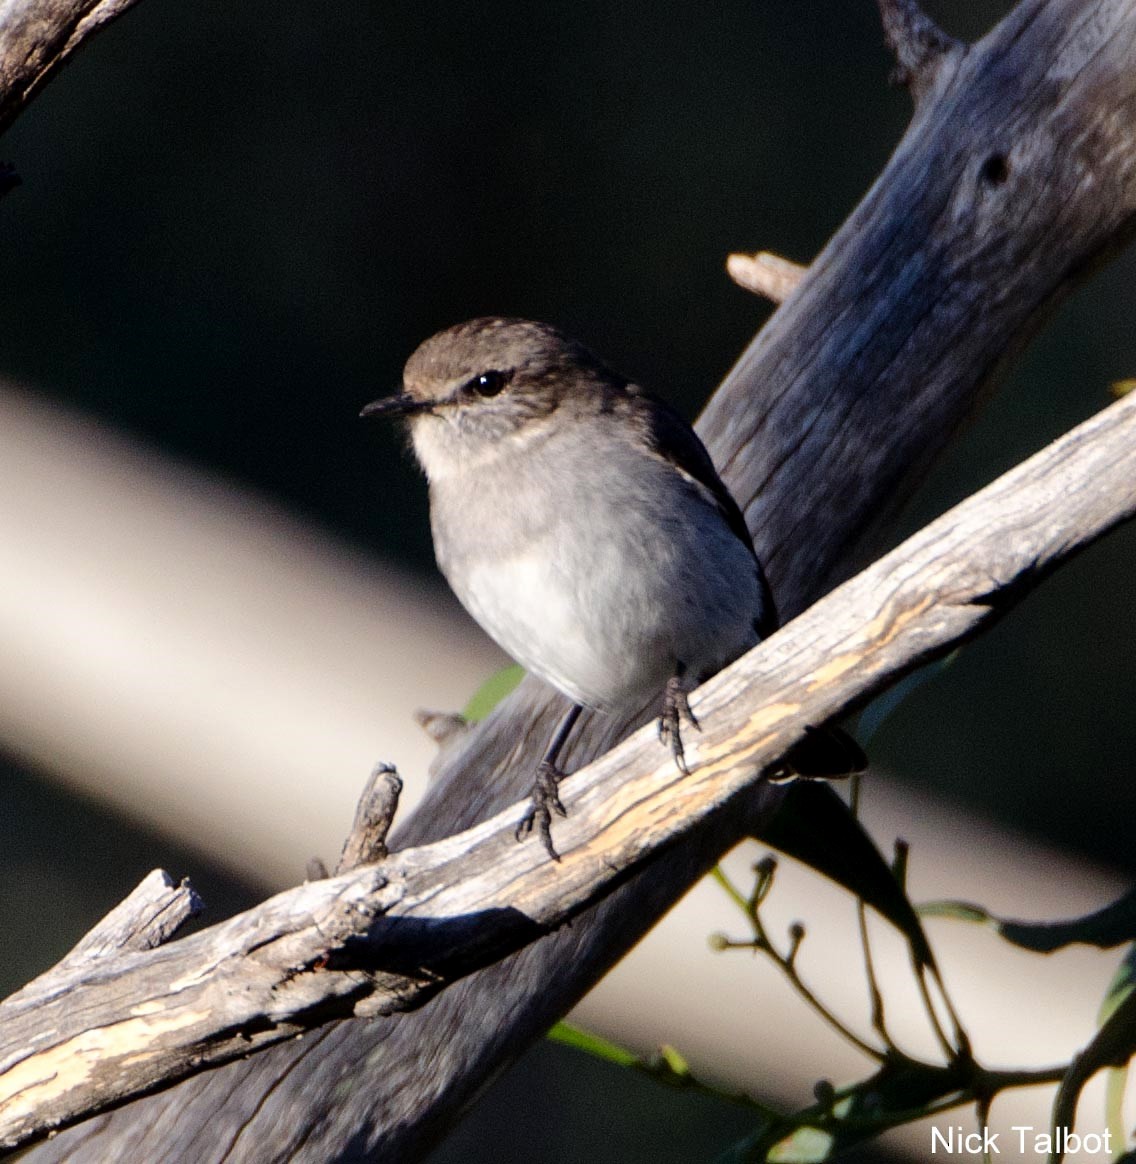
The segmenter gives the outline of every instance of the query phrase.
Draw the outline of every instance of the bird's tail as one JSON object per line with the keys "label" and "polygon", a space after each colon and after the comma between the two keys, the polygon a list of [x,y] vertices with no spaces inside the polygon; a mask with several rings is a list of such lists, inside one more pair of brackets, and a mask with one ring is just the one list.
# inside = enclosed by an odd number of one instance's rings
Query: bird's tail
{"label": "bird's tail", "polygon": [[841,779],[862,773],[868,767],[868,759],[863,750],[851,736],[840,728],[809,726],[805,735],[785,756],[768,778],[774,781],[798,778],[813,779]]}

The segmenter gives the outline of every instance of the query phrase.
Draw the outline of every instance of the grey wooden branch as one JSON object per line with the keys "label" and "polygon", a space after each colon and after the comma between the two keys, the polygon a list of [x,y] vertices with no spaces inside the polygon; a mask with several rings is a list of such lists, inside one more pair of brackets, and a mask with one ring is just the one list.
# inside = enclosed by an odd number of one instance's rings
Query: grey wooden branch
{"label": "grey wooden branch", "polygon": [[148,875],[129,896],[99,922],[60,962],[4,1001],[3,1005],[10,1005],[34,996],[42,996],[73,980],[89,967],[116,953],[152,949],[169,940],[188,919],[200,913],[204,905],[188,882],[177,882],[162,870],[155,870]]}
{"label": "grey wooden branch", "polygon": [[225,1061],[310,1027],[314,1008],[331,1009],[336,999],[351,1001],[368,992],[366,975],[328,968],[317,975],[310,971],[352,938],[366,933],[374,914],[389,903],[381,894],[386,879],[373,867],[346,880],[310,882],[220,926],[154,950],[84,961],[69,974],[57,968],[0,1006],[3,1045],[0,1049],[0,1146],[14,1146],[34,1131],[49,1130],[84,1111],[106,1107],[120,1087],[130,1095],[143,1094],[169,1074],[179,1077],[207,1062]]}
{"label": "grey wooden branch", "polygon": [[[736,365],[701,419],[700,431],[745,513],[783,615],[799,613],[862,562],[881,528],[978,400],[1000,367],[1070,288],[1130,235],[1136,216],[1136,0],[1025,0],[986,37],[965,51],[943,53],[907,134],[878,181]],[[436,1141],[491,1076],[518,1055],[591,986],[769,805],[761,785],[729,813],[720,813],[573,924],[445,991],[420,1012],[374,1023],[345,1022],[204,1075],[61,1135],[31,1152],[31,1160],[191,1159],[198,1161],[414,1160]],[[522,797],[536,758],[563,707],[545,688],[528,680],[488,719],[445,748],[427,798],[395,835],[395,845],[418,846],[467,828]],[[591,717],[580,726],[567,761],[570,769],[594,758],[634,726]]]}
{"label": "grey wooden branch", "polygon": [[0,0],[0,133],[7,129],[34,95],[86,40],[132,6],[138,0]]}
{"label": "grey wooden branch", "polygon": [[[1126,397],[927,527],[701,688],[692,701],[704,731],[691,740],[692,773],[684,778],[647,727],[561,786],[570,815],[556,826],[562,862],[551,863],[539,844],[517,844],[513,832],[526,805],[515,805],[465,833],[393,855],[382,862],[291,890],[228,922],[161,949],[98,955],[89,947],[0,1007],[0,1146],[12,1147],[28,1137],[179,1077],[194,1068],[239,1057],[341,1014],[384,1015],[421,1004],[446,985],[558,927],[607,895],[628,873],[733,803],[813,724],[838,716],[918,665],[978,632],[1069,556],[1136,511],[1136,394]],[[346,853],[359,853],[389,818],[396,787],[389,769],[379,769],[368,784]]]}
{"label": "grey wooden branch", "polygon": [[383,860],[388,854],[386,841],[397,807],[403,784],[393,767],[387,764],[380,764],[372,772],[357,806],[353,826],[336,867],[336,873],[342,873]]}

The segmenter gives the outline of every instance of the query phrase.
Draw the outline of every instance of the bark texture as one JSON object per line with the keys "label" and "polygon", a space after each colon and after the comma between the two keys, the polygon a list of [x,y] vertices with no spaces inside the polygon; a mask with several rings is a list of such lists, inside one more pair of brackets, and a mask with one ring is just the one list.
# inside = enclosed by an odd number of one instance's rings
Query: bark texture
{"label": "bark texture", "polygon": [[[871,539],[974,406],[1000,364],[1027,339],[1056,301],[1131,233],[1136,216],[1136,0],[1026,0],[974,47],[934,46],[924,24],[896,19],[887,29],[918,104],[911,126],[879,180],[740,360],[708,407],[699,429],[748,519],[784,618],[801,612],[859,564]],[[760,788],[706,824],[576,923],[443,993],[421,1012],[381,1022],[344,1021],[78,1127],[29,1154],[35,1161],[151,1159],[214,1161],[414,1160],[433,1144],[485,1084],[573,1004],[746,829],[747,814],[762,810]],[[563,703],[535,682],[527,681],[487,722],[445,747],[428,800],[395,838],[395,848],[421,844],[460,830],[521,798]],[[566,761],[570,770],[605,750],[634,726],[591,718],[579,731]],[[902,15],[911,5],[883,4]]]}

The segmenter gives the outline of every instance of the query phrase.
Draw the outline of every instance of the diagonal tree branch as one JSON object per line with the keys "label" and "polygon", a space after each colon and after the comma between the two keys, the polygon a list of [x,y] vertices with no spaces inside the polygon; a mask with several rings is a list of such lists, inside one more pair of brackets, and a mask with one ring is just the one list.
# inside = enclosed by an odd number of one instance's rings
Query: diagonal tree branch
{"label": "diagonal tree branch", "polygon": [[[556,826],[562,863],[548,862],[540,845],[516,843],[513,830],[526,805],[515,805],[461,835],[392,855],[381,863],[291,890],[228,922],[160,949],[70,960],[0,1006],[0,1146],[8,1147],[215,1063],[226,1062],[343,1015],[383,1015],[420,1005],[451,983],[555,929],[604,898],[630,873],[729,807],[812,725],[839,715],[991,623],[1062,562],[1115,525],[1136,514],[1136,398],[1133,393],[961,504],[830,595],[700,689],[694,702],[705,731],[692,744],[693,773],[684,778],[647,728],[563,784],[570,815]],[[393,786],[379,772],[368,783],[355,833],[364,838],[388,817]]]}
{"label": "diagonal tree branch", "polygon": [[135,4],[138,0],[0,0],[0,133],[7,129],[27,104],[85,41]]}
{"label": "diagonal tree branch", "polygon": [[[746,515],[783,616],[799,613],[863,562],[873,540],[1003,367],[1064,295],[1131,235],[1136,216],[1136,0],[1025,0],[987,36],[963,53],[946,53],[904,139],[875,185],[736,365],[700,422],[700,432]],[[769,791],[760,785],[727,813],[718,814],[575,922],[444,992],[423,1011],[375,1023],[346,1022],[212,1073],[63,1134],[30,1154],[33,1160],[117,1160],[158,1155],[170,1160],[416,1160],[438,1139],[485,1083],[564,1013],[769,806]],[[396,837],[396,845],[419,846],[460,831],[523,797],[537,754],[563,707],[543,686],[527,680],[486,722],[449,738],[427,797]],[[597,756],[635,725],[589,718],[566,759],[570,770]]]}

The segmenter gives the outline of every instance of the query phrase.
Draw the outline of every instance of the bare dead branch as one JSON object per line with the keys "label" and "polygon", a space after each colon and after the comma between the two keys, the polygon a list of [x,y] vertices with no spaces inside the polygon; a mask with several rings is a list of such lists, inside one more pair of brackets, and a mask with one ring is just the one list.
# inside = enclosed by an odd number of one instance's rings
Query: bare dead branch
{"label": "bare dead branch", "polygon": [[415,720],[440,748],[444,748],[459,738],[468,730],[470,725],[464,717],[458,713],[421,710],[414,715]]}
{"label": "bare dead branch", "polygon": [[395,815],[403,783],[392,766],[380,763],[372,772],[357,806],[353,827],[345,844],[336,869],[337,874],[382,861],[387,855],[386,839]]}
{"label": "bare dead branch", "polygon": [[1,0],[0,5],[0,134],[9,127],[27,103],[85,41],[131,7],[138,0]]}
{"label": "bare dead branch", "polygon": [[[307,883],[219,926],[155,950],[78,957],[0,1007],[0,1145],[9,1146],[210,1065],[243,1056],[342,1014],[382,1015],[418,1005],[455,980],[533,941],[602,899],[631,871],[732,803],[814,725],[843,714],[911,669],[979,632],[1070,556],[1136,512],[1136,395],[1121,400],[943,516],[699,689],[693,702],[704,731],[691,742],[692,774],[683,778],[649,727],[561,785],[569,816],[556,826],[561,863],[549,862],[539,844],[517,844],[513,832],[526,805],[516,805],[464,833],[316,883]],[[370,780],[342,864],[382,842],[400,781],[382,766]]]}
{"label": "bare dead branch", "polygon": [[917,103],[933,85],[942,66],[963,54],[966,46],[941,30],[922,10],[916,0],[877,0],[887,44],[897,62],[892,77],[893,83],[907,87]]}
{"label": "bare dead branch", "polygon": [[52,991],[100,960],[117,953],[152,949],[171,939],[184,923],[201,912],[203,903],[187,881],[177,882],[162,870],[154,870],[117,906],[86,934],[60,962],[7,999],[6,1003]]}
{"label": "bare dead branch", "polygon": [[113,910],[76,945],[60,964],[72,968],[84,962],[93,962],[111,953],[152,949],[170,940],[187,920],[201,913],[203,902],[187,881],[176,882],[165,870],[153,870],[122,903]]}
{"label": "bare dead branch", "polygon": [[727,257],[727,271],[732,280],[742,288],[764,297],[778,304],[784,301],[799,284],[807,271],[806,267],[769,252],[759,252],[752,255],[734,253]]}
{"label": "bare dead branch", "polygon": [[372,867],[349,880],[310,882],[237,918],[183,940],[148,951],[120,952],[94,961],[85,958],[68,971],[59,966],[0,1006],[0,1025],[6,1033],[0,1056],[0,1137],[9,1145],[68,1121],[81,1092],[101,1106],[113,1101],[115,1074],[136,1095],[152,1089],[170,1069],[182,1076],[203,1063],[245,1054],[267,1040],[276,1041],[313,1023],[312,1009],[350,1005],[351,1000],[369,992],[367,976],[326,966],[329,955],[341,950],[350,938],[365,935],[374,916],[390,899],[383,896],[385,878]]}

